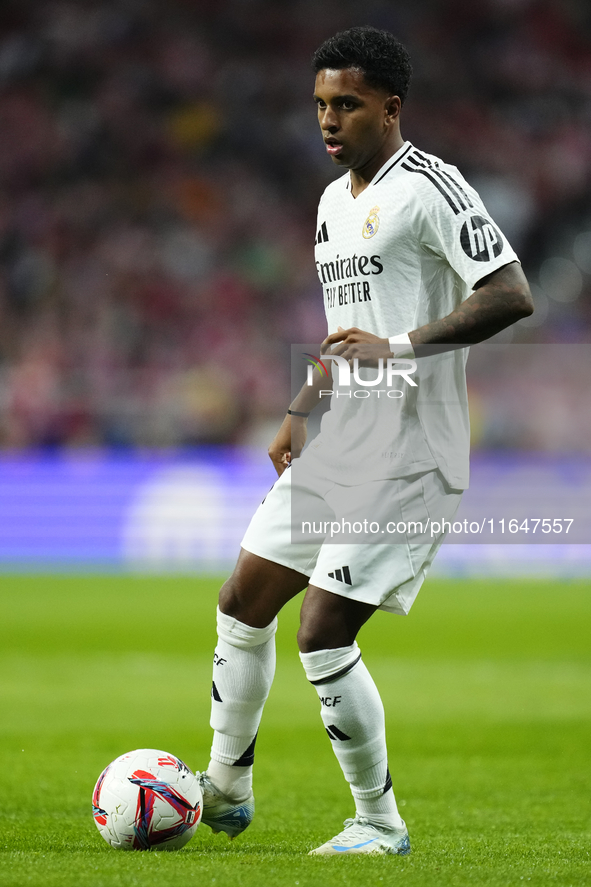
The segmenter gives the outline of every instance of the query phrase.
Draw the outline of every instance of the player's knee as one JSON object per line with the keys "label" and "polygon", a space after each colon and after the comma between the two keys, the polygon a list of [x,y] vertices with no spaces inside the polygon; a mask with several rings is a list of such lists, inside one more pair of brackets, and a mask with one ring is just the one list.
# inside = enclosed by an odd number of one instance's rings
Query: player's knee
{"label": "player's knee", "polygon": [[315,652],[321,649],[324,649],[326,645],[322,643],[321,638],[315,637],[313,632],[311,633],[300,627],[297,636],[297,640],[299,651],[303,653]]}
{"label": "player's knee", "polygon": [[237,570],[224,584],[220,591],[218,605],[221,613],[249,626],[257,628],[264,628],[272,622],[281,606],[272,594],[266,593],[265,586],[251,581]]}
{"label": "player's knee", "polygon": [[226,615],[242,621],[246,613],[247,608],[244,593],[239,584],[232,575],[224,584],[220,590],[218,603],[220,611]]}
{"label": "player's knee", "polygon": [[300,626],[297,638],[300,652],[307,653],[349,646],[354,642],[359,629],[375,608],[360,604],[311,586],[302,604],[300,615]]}
{"label": "player's knee", "polygon": [[329,626],[322,622],[308,620],[303,616],[297,636],[297,640],[299,651],[303,653],[307,653],[346,645],[349,639],[346,639],[341,643],[343,639],[335,636],[334,625],[332,630]]}

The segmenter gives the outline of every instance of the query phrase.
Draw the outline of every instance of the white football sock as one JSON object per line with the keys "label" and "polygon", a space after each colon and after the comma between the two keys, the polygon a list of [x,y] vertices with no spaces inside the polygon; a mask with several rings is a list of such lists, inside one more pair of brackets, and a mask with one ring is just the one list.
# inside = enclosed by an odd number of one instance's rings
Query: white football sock
{"label": "white football sock", "polygon": [[316,688],[321,704],[321,716],[338,761],[349,784],[356,803],[356,812],[376,824],[400,828],[403,824],[397,809],[387,763],[384,710],[377,688],[363,662],[356,641],[352,646],[300,654],[307,678]]}
{"label": "white football sock", "polygon": [[275,668],[275,637],[277,618],[266,628],[254,628],[222,613],[218,607],[217,616],[218,641],[214,655],[211,716],[210,723],[214,730],[210,763],[207,772],[214,784],[225,794],[237,801],[245,800],[252,792],[252,770],[257,733],[264,705],[273,680]]}

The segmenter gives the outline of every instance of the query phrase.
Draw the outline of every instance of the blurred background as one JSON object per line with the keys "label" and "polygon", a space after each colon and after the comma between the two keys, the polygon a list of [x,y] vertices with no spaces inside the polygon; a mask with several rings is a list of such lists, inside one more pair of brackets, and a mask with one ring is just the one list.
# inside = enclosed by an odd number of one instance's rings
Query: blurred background
{"label": "blurred background", "polygon": [[[327,158],[317,129],[309,56],[324,38],[353,24],[370,24],[394,31],[411,51],[415,74],[404,116],[403,135],[421,148],[459,166],[521,257],[536,300],[536,312],[500,336],[496,346],[532,355],[519,385],[495,383],[495,366],[477,359],[470,378],[476,465],[500,465],[498,453],[516,452],[518,470],[532,452],[543,453],[553,478],[566,459],[583,466],[576,485],[588,484],[591,431],[591,9],[587,0],[424,0],[394,3],[383,0],[292,0],[96,0],[3,0],[0,23],[0,564],[203,568],[225,563],[233,556],[248,514],[274,479],[264,454],[289,398],[289,346],[295,342],[320,342],[326,335],[321,293],[312,258],[317,201],[325,185],[339,173]],[[559,555],[581,565],[585,545]],[[544,359],[546,345],[560,346],[551,362]]]}

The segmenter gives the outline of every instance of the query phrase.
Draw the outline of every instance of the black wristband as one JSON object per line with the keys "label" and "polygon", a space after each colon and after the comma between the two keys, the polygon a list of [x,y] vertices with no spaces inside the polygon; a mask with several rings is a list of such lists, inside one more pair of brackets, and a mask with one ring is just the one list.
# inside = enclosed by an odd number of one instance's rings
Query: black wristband
{"label": "black wristband", "polygon": [[305,418],[309,417],[310,413],[296,411],[289,409],[288,409],[286,414],[304,418]]}

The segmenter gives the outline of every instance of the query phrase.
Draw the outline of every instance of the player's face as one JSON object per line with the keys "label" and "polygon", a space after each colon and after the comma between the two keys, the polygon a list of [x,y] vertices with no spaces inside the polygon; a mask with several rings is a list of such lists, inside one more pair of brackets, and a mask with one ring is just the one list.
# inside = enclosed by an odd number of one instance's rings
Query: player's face
{"label": "player's face", "polygon": [[340,69],[322,69],[316,76],[314,99],[317,105],[319,122],[327,152],[335,164],[355,171],[365,169],[377,163],[379,169],[381,156],[386,153],[397,125],[400,106],[400,98],[389,96],[385,91],[369,86],[361,72],[354,68]]}

